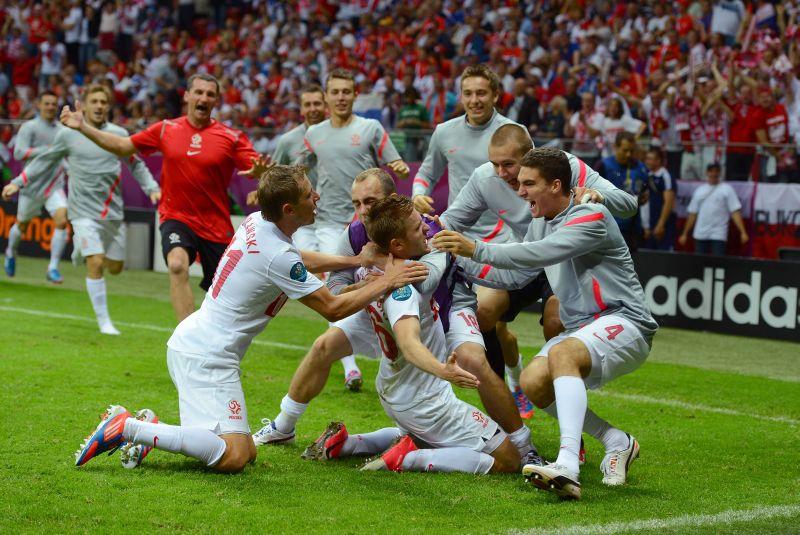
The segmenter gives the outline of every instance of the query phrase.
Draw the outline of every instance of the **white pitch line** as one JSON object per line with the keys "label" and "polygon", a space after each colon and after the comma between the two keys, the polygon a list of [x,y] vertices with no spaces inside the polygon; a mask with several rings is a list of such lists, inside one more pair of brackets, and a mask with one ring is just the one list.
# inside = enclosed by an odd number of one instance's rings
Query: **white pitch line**
{"label": "white pitch line", "polygon": [[[745,417],[794,425],[800,424],[800,420],[782,416],[769,416],[710,406],[690,403],[678,400],[665,399],[633,394],[628,394],[605,391],[592,391],[595,395],[644,403],[658,404],[675,408],[741,417]],[[83,316],[1,305],[0,311],[10,312],[51,318],[78,321],[92,324],[96,323],[96,319]],[[117,326],[168,333],[174,332],[173,328],[149,324],[114,321]],[[272,347],[306,352],[309,347],[266,340],[254,340],[253,344]]]}
{"label": "white pitch line", "polygon": [[[10,312],[51,318],[58,319],[63,319],[94,324],[96,323],[96,319],[83,316],[30,309],[0,305],[0,311]],[[135,323],[120,321],[114,321],[114,325],[136,329],[148,330],[158,332],[171,333],[175,330],[173,328],[149,324]],[[266,340],[254,340],[253,343],[258,345],[306,352],[309,347]]]}
{"label": "white pitch line", "polygon": [[643,403],[663,405],[686,410],[706,412],[739,417],[748,417],[762,420],[795,425],[800,424],[800,420],[784,416],[770,416],[740,411],[736,410],[686,402],[678,400],[659,398],[635,394],[627,394],[608,391],[598,390],[592,392],[594,395]]}
{"label": "white pitch line", "polygon": [[800,505],[779,505],[762,507],[746,510],[730,510],[715,514],[697,515],[687,515],[661,519],[643,520],[603,524],[569,526],[552,530],[516,530],[509,532],[517,535],[535,534],[540,535],[550,534],[567,535],[608,535],[626,532],[646,530],[658,530],[688,528],[696,528],[789,517],[800,515]]}

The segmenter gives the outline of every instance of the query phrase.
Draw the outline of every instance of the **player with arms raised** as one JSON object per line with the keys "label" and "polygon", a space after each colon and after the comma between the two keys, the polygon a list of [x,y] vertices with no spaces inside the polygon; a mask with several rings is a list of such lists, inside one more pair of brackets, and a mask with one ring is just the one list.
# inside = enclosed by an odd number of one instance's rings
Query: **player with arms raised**
{"label": "player with arms raised", "polygon": [[[240,363],[253,338],[264,329],[289,298],[296,299],[333,322],[357,311],[388,291],[425,278],[428,270],[418,263],[396,264],[391,261],[384,276],[375,278],[358,290],[335,297],[307,268],[325,270],[340,267],[342,262],[335,258],[307,266],[290,238],[299,226],[312,223],[318,197],[301,167],[275,165],[260,178],[258,197],[262,210],[247,217],[229,245],[201,307],[179,325],[168,342],[167,361],[170,374],[178,390],[181,420],[180,427],[135,420],[122,406],[111,406],[95,431],[76,454],[76,464],[80,466],[95,456],[125,442],[144,447],[152,447],[193,457],[220,472],[239,472],[256,457],[256,452],[247,421],[247,412],[240,380]],[[330,258],[316,254],[313,258]]]}
{"label": "player with arms raised", "polygon": [[561,497],[579,499],[582,493],[579,478],[579,448],[582,430],[602,441],[606,451],[601,467],[606,485],[625,484],[629,467],[638,455],[639,445],[635,438],[612,426],[588,409],[586,389],[600,387],[612,380],[637,369],[647,358],[658,326],[650,314],[626,244],[609,210],[601,204],[576,204],[569,187],[571,171],[567,155],[556,148],[533,149],[522,158],[519,176],[519,195],[530,203],[533,220],[522,244],[486,244],[472,240],[452,231],[443,231],[434,238],[434,247],[495,266],[510,268],[543,267],[560,303],[561,317],[566,331],[548,341],[521,375],[522,389],[536,405],[558,418],[562,444],[556,462],[545,466],[526,465],[522,472],[541,488],[553,491]]}

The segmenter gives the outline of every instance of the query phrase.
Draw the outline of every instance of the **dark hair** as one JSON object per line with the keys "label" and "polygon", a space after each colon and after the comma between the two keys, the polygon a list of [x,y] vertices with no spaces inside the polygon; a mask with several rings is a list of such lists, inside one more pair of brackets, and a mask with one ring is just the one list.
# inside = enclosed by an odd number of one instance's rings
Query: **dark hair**
{"label": "dark hair", "polygon": [[373,176],[379,181],[383,194],[388,197],[396,192],[396,186],[394,180],[391,175],[382,169],[378,168],[369,168],[356,175],[353,183],[359,183],[364,181]]}
{"label": "dark hair", "polygon": [[38,99],[41,103],[41,99],[46,96],[50,96],[54,97],[58,100],[58,96],[53,90],[49,89],[44,89],[39,95]]}
{"label": "dark hair", "polygon": [[665,159],[661,149],[657,147],[653,146],[651,146],[647,151],[648,154],[655,154],[659,159],[662,163]]}
{"label": "dark hair", "polygon": [[509,123],[501,126],[494,132],[490,140],[490,145],[497,147],[512,143],[517,146],[519,154],[524,154],[534,148],[533,141],[525,128],[515,123]]}
{"label": "dark hair", "polygon": [[316,84],[308,84],[301,89],[299,93],[300,95],[310,93],[320,93],[324,95],[324,91],[320,85]]}
{"label": "dark hair", "polygon": [[299,201],[302,192],[300,184],[302,180],[306,175],[306,168],[302,166],[288,165],[273,165],[260,178],[257,192],[257,196],[263,217],[272,222],[277,222],[283,217],[283,205],[288,204],[295,204]]}
{"label": "dark hair", "polygon": [[571,188],[571,184],[572,170],[567,155],[562,150],[550,147],[543,147],[533,149],[526,153],[520,161],[520,166],[523,167],[536,169],[546,182],[551,183],[556,180],[560,181],[562,194],[569,195]]}
{"label": "dark hair", "polygon": [[326,89],[332,79],[340,79],[352,81],[355,88],[355,77],[352,71],[345,69],[341,68],[337,68],[330,71],[327,76],[325,82]]}
{"label": "dark hair", "polygon": [[614,142],[614,147],[620,147],[623,141],[629,141],[633,144],[636,144],[636,139],[633,133],[626,131],[621,131],[616,134]]}
{"label": "dark hair", "polygon": [[721,173],[721,167],[720,163],[716,162],[711,162],[713,163],[708,164],[706,168],[707,171],[714,170],[720,171]]}
{"label": "dark hair", "polygon": [[221,92],[220,84],[216,77],[206,73],[197,73],[190,76],[187,81],[187,90],[190,90],[192,86],[194,81],[199,79],[203,81],[215,83],[216,87],[217,96],[219,97]]}
{"label": "dark hair", "polygon": [[470,77],[480,77],[489,81],[490,88],[493,93],[498,93],[500,85],[500,80],[496,73],[487,66],[483,64],[476,65],[471,65],[465,68],[461,76],[461,84],[463,84],[463,80]]}
{"label": "dark hair", "polygon": [[385,252],[389,250],[389,245],[392,239],[404,237],[406,232],[406,220],[414,209],[413,202],[409,197],[393,194],[379,201],[372,206],[367,213],[364,222],[369,238],[380,248]]}

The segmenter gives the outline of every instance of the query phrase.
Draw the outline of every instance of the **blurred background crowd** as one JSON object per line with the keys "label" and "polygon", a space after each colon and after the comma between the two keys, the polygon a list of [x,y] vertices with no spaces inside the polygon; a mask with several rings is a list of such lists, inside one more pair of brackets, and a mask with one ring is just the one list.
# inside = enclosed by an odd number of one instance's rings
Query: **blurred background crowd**
{"label": "blurred background crowd", "polygon": [[19,122],[35,115],[35,96],[46,87],[56,92],[64,104],[74,101],[84,83],[107,83],[116,96],[112,121],[134,132],[162,118],[180,116],[185,78],[196,72],[207,72],[219,78],[224,88],[216,118],[250,133],[258,151],[271,152],[277,136],[302,121],[297,103],[298,90],[306,83],[319,81],[333,68],[344,67],[358,72],[357,113],[381,120],[408,161],[422,160],[429,131],[437,124],[462,113],[458,103],[459,74],[467,64],[488,63],[502,79],[498,110],[528,127],[537,144],[555,143],[592,163],[612,155],[614,140],[620,131],[632,132],[639,149],[658,147],[673,178],[704,180],[708,164],[719,162],[728,180],[798,181],[797,146],[800,141],[800,30],[800,1],[687,0],[634,2],[605,0],[483,1],[304,0],[290,1],[96,0],[0,1],[0,142],[9,143]]}

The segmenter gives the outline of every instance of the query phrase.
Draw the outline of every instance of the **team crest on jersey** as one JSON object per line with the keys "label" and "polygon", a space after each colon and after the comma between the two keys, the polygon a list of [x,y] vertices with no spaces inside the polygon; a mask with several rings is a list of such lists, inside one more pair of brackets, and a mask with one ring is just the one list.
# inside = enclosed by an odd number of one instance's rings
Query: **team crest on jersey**
{"label": "team crest on jersey", "polygon": [[351,137],[351,145],[354,146],[359,146],[361,143],[361,136],[358,134],[353,134]]}
{"label": "team crest on jersey", "polygon": [[234,420],[242,420],[242,416],[240,415],[242,407],[238,401],[234,399],[231,399],[228,404],[228,409],[230,413],[229,419]]}
{"label": "team crest on jersey", "polygon": [[201,135],[196,133],[191,138],[190,146],[191,148],[200,149],[201,147],[202,139]]}
{"label": "team crest on jersey", "polygon": [[307,270],[302,262],[296,262],[290,270],[290,279],[301,282],[305,282],[307,278]]}
{"label": "team crest on jersey", "polygon": [[168,237],[171,245],[172,244],[176,244],[180,243],[180,236],[178,233],[172,232]]}
{"label": "team crest on jersey", "polygon": [[405,301],[411,297],[412,293],[410,286],[408,285],[397,289],[392,292],[391,296],[394,300],[399,301]]}

